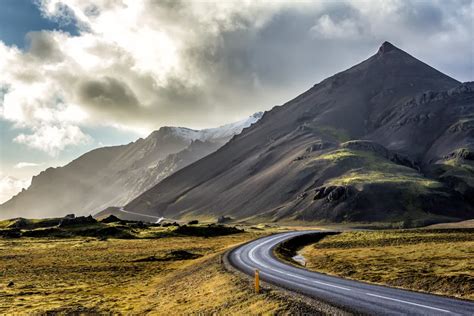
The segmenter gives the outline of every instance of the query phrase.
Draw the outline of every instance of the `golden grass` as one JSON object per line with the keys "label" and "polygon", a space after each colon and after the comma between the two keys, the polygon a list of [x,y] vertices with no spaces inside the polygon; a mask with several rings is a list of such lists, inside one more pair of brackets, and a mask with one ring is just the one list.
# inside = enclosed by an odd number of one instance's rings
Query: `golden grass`
{"label": "golden grass", "polygon": [[[226,250],[235,245],[261,236],[265,233],[242,233],[234,235],[208,238],[192,237],[173,237],[154,239],[138,239],[128,240],[112,239],[101,241],[91,238],[57,239],[0,239],[0,314],[30,314],[59,313],[66,314],[78,312],[86,313],[155,314],[179,315],[192,313],[249,314],[270,314],[291,312],[290,303],[269,293],[254,295],[250,282],[224,270],[220,262],[220,256]],[[203,256],[192,260],[138,262],[133,261],[151,256],[162,257],[174,250],[185,250]],[[15,282],[11,288],[7,286],[10,281]]]}
{"label": "golden grass", "polygon": [[346,232],[333,236],[328,236],[318,243],[303,248],[300,252],[307,260],[307,268],[317,271],[342,277],[404,288],[412,290],[422,291],[468,299],[474,299],[474,230],[407,230],[405,231],[358,232]]}

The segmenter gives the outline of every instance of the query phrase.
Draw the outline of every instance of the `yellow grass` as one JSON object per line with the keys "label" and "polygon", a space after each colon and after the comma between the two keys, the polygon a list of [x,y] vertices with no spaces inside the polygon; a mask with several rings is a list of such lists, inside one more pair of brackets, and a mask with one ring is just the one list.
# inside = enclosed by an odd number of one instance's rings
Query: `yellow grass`
{"label": "yellow grass", "polygon": [[[126,240],[112,239],[101,241],[91,238],[59,239],[0,239],[0,314],[14,314],[58,312],[66,314],[74,312],[97,313],[181,315],[190,313],[257,314],[291,312],[290,303],[268,292],[258,295],[253,294],[250,282],[226,271],[220,263],[220,256],[226,250],[235,245],[261,236],[263,233],[242,233],[234,235],[210,238],[190,237],[174,237],[155,239],[142,239]],[[174,250],[184,250],[203,256],[192,260],[139,262],[133,261],[151,256],[162,257]],[[6,286],[11,280],[15,284],[11,287]]]}
{"label": "yellow grass", "polygon": [[329,236],[318,243],[303,248],[300,252],[307,260],[307,267],[310,269],[347,278],[399,287],[468,299],[474,299],[474,231],[466,230],[413,230],[409,231],[359,232],[346,232],[339,235]]}

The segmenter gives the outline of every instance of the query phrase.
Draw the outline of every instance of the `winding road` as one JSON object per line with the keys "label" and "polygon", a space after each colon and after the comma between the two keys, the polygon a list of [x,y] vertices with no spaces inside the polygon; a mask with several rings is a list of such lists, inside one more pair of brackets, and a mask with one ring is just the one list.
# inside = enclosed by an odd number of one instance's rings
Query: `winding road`
{"label": "winding road", "polygon": [[314,233],[318,231],[300,231],[279,234],[261,238],[233,249],[228,255],[228,259],[231,265],[245,273],[250,275],[254,274],[255,269],[259,269],[261,280],[305,295],[316,299],[320,299],[334,305],[347,308],[348,310],[361,313],[381,315],[474,315],[474,302],[415,292],[344,279],[313,272],[281,262],[273,255],[273,249],[280,243],[286,240],[302,234]]}

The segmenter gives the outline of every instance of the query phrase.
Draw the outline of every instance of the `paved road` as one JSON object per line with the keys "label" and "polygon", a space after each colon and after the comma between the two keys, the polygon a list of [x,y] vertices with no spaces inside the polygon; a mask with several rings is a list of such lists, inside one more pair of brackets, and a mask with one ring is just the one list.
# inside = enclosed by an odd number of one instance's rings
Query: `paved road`
{"label": "paved road", "polygon": [[414,292],[381,286],[372,285],[313,272],[286,264],[276,259],[273,253],[273,248],[282,241],[301,234],[316,232],[314,231],[306,231],[304,232],[289,232],[261,238],[239,247],[231,251],[228,257],[231,264],[236,268],[250,275],[254,275],[255,269],[259,269],[261,279],[268,282],[306,295],[314,298],[318,298],[337,305],[346,307],[355,312],[380,315],[474,315],[474,302],[454,299],[445,297]]}

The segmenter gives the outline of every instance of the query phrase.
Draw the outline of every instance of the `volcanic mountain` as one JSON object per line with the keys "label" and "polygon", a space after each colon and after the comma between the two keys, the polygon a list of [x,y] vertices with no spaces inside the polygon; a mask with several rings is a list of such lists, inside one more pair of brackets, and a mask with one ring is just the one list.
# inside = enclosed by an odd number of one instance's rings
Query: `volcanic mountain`
{"label": "volcanic mountain", "polygon": [[169,176],[125,206],[126,211],[176,218],[216,218],[223,215],[243,220],[268,220],[272,221],[293,220],[359,221],[424,222],[474,218],[473,196],[474,180],[473,150],[474,144],[474,93],[472,84],[463,84],[429,66],[386,41],[375,55],[355,66],[322,81],[294,99],[265,113],[261,119],[215,152]]}
{"label": "volcanic mountain", "polygon": [[259,112],[241,121],[215,128],[200,130],[196,130],[180,127],[163,127],[153,132],[145,139],[140,139],[127,145],[119,146],[98,148],[85,154],[63,167],[49,168],[33,178],[31,186],[0,206],[0,217],[46,217],[63,216],[69,213],[75,213],[81,215],[95,213],[111,205],[123,205],[148,189],[170,174],[218,149],[234,135],[240,133],[242,129],[249,126],[263,115]]}

